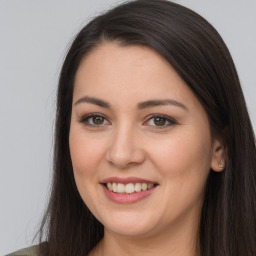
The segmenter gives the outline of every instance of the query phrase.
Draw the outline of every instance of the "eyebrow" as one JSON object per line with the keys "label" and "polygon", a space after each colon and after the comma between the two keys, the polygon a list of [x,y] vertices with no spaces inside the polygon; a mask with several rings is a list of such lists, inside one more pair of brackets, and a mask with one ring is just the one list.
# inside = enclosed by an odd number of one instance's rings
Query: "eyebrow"
{"label": "eyebrow", "polygon": [[143,109],[151,107],[166,105],[171,105],[179,107],[185,109],[183,110],[188,110],[186,106],[183,104],[174,100],[170,99],[165,99],[161,100],[157,99],[155,100],[151,100],[140,103],[137,105],[138,109]]}
{"label": "eyebrow", "polygon": [[76,101],[75,105],[77,105],[81,103],[89,103],[94,104],[101,107],[106,108],[110,108],[110,104],[103,100],[93,97],[86,96],[81,98],[77,101]]}
{"label": "eyebrow", "polygon": [[[137,108],[141,110],[144,109],[157,106],[170,105],[182,108],[185,110],[188,110],[186,106],[183,104],[177,101],[170,99],[153,99],[155,100],[150,100],[143,102],[137,104]],[[83,103],[89,103],[105,108],[111,109],[111,105],[107,102],[98,98],[86,96],[79,99],[79,100],[75,102],[75,106],[76,105]]]}

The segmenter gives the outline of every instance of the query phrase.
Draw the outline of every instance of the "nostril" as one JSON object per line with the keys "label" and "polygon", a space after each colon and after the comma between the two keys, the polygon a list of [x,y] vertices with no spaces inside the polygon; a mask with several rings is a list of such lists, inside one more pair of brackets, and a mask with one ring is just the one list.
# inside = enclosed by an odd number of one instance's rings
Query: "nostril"
{"label": "nostril", "polygon": [[106,160],[113,166],[115,166],[121,169],[123,169],[143,163],[145,159],[145,154],[143,150],[133,145],[127,145],[130,143],[126,143],[123,145],[124,143],[115,143],[112,147],[107,150],[106,155]]}

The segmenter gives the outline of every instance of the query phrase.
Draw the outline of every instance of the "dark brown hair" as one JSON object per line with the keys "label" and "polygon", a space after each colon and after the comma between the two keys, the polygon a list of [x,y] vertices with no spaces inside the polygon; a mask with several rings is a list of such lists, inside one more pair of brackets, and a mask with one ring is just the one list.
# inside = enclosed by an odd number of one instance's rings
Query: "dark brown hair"
{"label": "dark brown hair", "polygon": [[228,49],[217,31],[203,18],[194,12],[180,5],[163,0],[137,0],[122,4],[104,14],[97,17],[84,27],[76,37],[67,54],[61,71],[58,88],[54,160],[54,174],[51,195],[48,208],[45,214],[40,231],[41,239],[48,241],[41,246],[42,255],[57,256],[74,256],[87,255],[104,235],[103,225],[93,216],[79,195],[74,179],[69,149],[69,133],[74,81],[77,70],[81,61],[87,53],[105,41],[116,41],[123,45],[144,45],[154,49],[169,62],[180,76],[193,91],[203,106],[208,115],[213,135],[220,138],[226,150],[226,166],[224,171],[219,173],[211,171],[208,178],[201,218],[199,240],[201,256],[256,256],[256,154],[255,139],[237,73]]}

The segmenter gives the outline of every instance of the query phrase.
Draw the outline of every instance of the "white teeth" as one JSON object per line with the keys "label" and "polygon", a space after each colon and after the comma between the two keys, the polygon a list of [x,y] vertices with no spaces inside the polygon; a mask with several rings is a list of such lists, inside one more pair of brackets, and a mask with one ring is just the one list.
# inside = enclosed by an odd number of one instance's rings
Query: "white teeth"
{"label": "white teeth", "polygon": [[147,184],[147,189],[149,189],[153,188],[154,184]]}
{"label": "white teeth", "polygon": [[134,190],[137,192],[140,192],[141,190],[141,183],[136,183],[135,186]]}
{"label": "white teeth", "polygon": [[107,183],[107,187],[111,192],[112,190],[112,184],[111,183]]}
{"label": "white teeth", "polygon": [[117,186],[117,193],[124,193],[126,189],[124,184],[118,183]]}
{"label": "white teeth", "polygon": [[154,187],[154,184],[152,183],[134,183],[136,184],[130,183],[126,184],[118,183],[107,183],[106,185],[109,190],[118,193],[123,193],[132,194],[130,193],[145,191]]}
{"label": "white teeth", "polygon": [[128,193],[134,193],[134,184],[130,183],[128,184],[126,184],[125,188],[125,192]]}
{"label": "white teeth", "polygon": [[142,183],[142,190],[145,191],[147,190],[147,183]]}
{"label": "white teeth", "polygon": [[112,190],[113,192],[117,192],[117,183],[113,183],[112,186]]}

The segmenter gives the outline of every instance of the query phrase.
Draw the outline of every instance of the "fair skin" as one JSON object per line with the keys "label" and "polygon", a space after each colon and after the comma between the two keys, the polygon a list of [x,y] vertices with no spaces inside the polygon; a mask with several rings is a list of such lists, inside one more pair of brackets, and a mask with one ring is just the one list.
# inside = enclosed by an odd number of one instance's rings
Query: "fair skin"
{"label": "fair skin", "polygon": [[[75,179],[80,194],[84,202],[94,215],[104,226],[104,237],[98,246],[90,255],[133,255],[190,256],[195,255],[199,221],[206,181],[211,168],[216,171],[221,171],[220,162],[224,165],[223,151],[220,142],[211,136],[208,118],[204,109],[193,93],[168,62],[152,49],[140,46],[122,46],[115,42],[105,42],[91,51],[82,61],[76,75],[73,99],[69,144]],[[106,183],[121,183],[120,187],[137,180],[139,184],[139,179],[152,183],[154,187],[144,192],[113,192],[106,188]]]}

